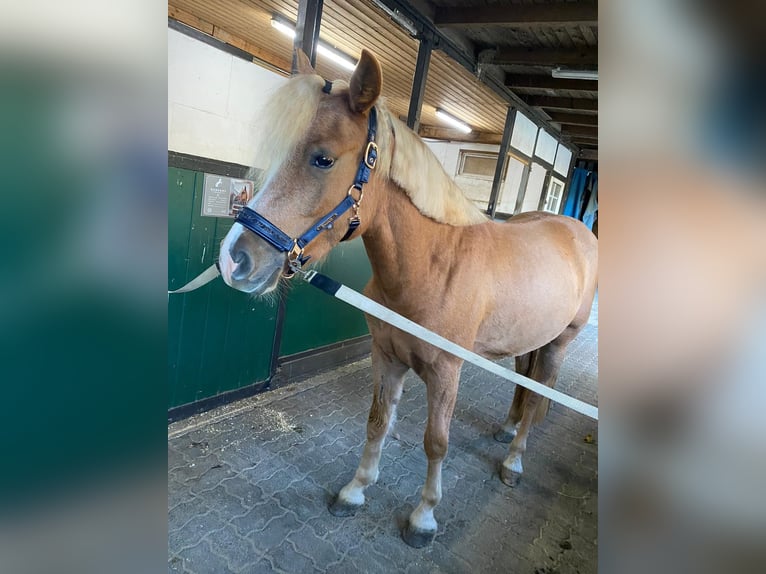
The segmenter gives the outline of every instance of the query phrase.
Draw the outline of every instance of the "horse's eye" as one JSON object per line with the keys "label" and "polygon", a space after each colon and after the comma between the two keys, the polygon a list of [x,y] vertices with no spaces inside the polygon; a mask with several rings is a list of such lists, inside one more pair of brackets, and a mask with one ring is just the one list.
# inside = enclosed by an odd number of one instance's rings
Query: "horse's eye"
{"label": "horse's eye", "polygon": [[315,155],[312,160],[312,165],[321,169],[329,169],[334,163],[334,159],[323,155]]}

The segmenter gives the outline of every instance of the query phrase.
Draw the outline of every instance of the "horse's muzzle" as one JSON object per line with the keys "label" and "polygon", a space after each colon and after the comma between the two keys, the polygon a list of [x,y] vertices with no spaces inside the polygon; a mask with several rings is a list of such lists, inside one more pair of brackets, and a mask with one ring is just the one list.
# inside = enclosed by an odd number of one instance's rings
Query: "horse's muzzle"
{"label": "horse's muzzle", "polygon": [[222,243],[219,258],[219,265],[222,277],[226,284],[238,290],[259,295],[271,291],[276,287],[285,267],[285,255],[255,237],[236,229],[239,225],[234,226]]}

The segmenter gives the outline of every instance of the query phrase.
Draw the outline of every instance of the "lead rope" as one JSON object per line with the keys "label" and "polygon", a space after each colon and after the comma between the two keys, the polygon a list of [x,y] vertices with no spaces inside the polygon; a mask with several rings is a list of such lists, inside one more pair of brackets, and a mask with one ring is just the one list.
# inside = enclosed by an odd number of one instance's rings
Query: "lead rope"
{"label": "lead rope", "polygon": [[598,421],[598,408],[588,404],[506,368],[456,344],[336,281],[313,270],[307,272],[298,270],[302,277],[312,286],[350,305],[438,348],[473,364],[481,368],[584,415]]}
{"label": "lead rope", "polygon": [[168,296],[171,294],[177,294],[186,293],[197,289],[205,285],[220,275],[217,261],[196,277],[183,286],[175,290],[168,290]]}
{"label": "lead rope", "polygon": [[[527,389],[598,421],[598,408],[562,393],[508,369],[456,344],[336,281],[314,270],[306,271],[297,266],[294,271],[312,286],[352,306],[434,346]],[[194,290],[208,283],[220,275],[216,262],[191,281],[179,289],[168,291],[168,295],[184,293]]]}

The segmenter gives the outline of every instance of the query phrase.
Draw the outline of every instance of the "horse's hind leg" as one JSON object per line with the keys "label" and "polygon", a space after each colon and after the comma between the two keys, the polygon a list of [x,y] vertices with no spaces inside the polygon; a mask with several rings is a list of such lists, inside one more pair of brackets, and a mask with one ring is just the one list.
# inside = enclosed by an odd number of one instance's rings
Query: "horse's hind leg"
{"label": "horse's hind leg", "polygon": [[[541,422],[548,410],[549,400],[524,388],[524,401],[521,419],[516,435],[511,442],[508,456],[502,463],[500,471],[501,481],[510,486],[515,486],[519,481],[523,472],[522,457],[526,449],[527,438],[532,424]],[[578,322],[567,327],[564,332],[551,342],[532,353],[527,376],[532,379],[550,387],[554,386],[568,344],[576,337],[583,325]]]}
{"label": "horse's hind leg", "polygon": [[401,395],[404,376],[409,368],[395,359],[387,356],[373,343],[372,354],[372,363],[374,386],[374,393],[367,424],[367,439],[360,463],[353,479],[344,486],[329,509],[331,513],[337,516],[351,516],[365,502],[364,489],[378,479],[378,465],[385,436],[395,419],[395,409]]}
{"label": "horse's hind leg", "polygon": [[423,379],[427,386],[428,412],[427,426],[424,436],[424,447],[428,462],[426,479],[419,504],[409,516],[408,523],[402,533],[403,538],[408,545],[418,548],[423,547],[432,542],[437,531],[437,524],[433,513],[442,496],[441,483],[441,475],[442,463],[448,449],[449,427],[457,396],[457,389],[462,361],[446,357],[441,359],[437,365],[424,367],[418,371],[418,375]]}
{"label": "horse's hind leg", "polygon": [[[517,434],[519,424],[522,418],[523,408],[528,392],[524,387],[517,385],[515,389],[513,400],[506,420],[494,434],[494,438],[499,442],[506,443],[510,443]],[[534,354],[538,351],[534,351],[515,358],[516,372],[525,376],[529,376],[529,370]]]}

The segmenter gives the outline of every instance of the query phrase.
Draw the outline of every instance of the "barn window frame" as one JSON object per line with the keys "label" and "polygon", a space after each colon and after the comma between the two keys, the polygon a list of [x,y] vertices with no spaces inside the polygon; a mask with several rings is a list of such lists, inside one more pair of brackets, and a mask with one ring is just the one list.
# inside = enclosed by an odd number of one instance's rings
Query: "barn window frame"
{"label": "barn window frame", "polygon": [[[457,175],[460,176],[493,181],[498,158],[498,153],[467,149],[459,149],[459,157]],[[466,172],[465,167],[466,159],[473,158],[488,159],[492,160],[493,165],[490,175],[473,172]],[[501,181],[505,180],[508,165],[507,161],[504,166]]]}

